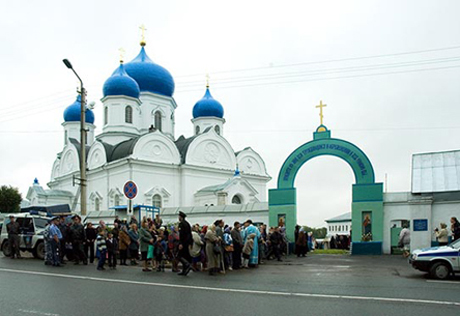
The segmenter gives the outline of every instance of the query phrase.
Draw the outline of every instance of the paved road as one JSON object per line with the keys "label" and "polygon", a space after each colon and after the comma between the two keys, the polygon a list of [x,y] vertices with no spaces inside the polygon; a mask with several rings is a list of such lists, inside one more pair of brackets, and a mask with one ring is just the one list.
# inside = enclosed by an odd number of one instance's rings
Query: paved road
{"label": "paved road", "polygon": [[460,315],[460,277],[446,282],[431,282],[424,274],[414,270],[401,257],[354,257],[346,256],[314,255],[307,258],[290,258],[281,264],[269,263],[257,269],[231,272],[224,276],[211,277],[203,273],[192,273],[187,277],[180,277],[170,273],[144,273],[135,267],[122,267],[115,271],[96,271],[95,266],[78,266],[68,265],[62,268],[52,268],[35,259],[12,260],[4,257],[0,258],[0,315],[29,315],[68,316],[85,315],[142,315],[157,314],[160,308],[161,314],[180,315],[381,315],[433,315],[441,312],[447,315]]}

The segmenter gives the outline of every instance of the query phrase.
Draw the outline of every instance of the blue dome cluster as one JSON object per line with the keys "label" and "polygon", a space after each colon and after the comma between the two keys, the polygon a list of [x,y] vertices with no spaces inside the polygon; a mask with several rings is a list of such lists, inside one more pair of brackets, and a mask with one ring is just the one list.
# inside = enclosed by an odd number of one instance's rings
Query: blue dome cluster
{"label": "blue dome cluster", "polygon": [[224,114],[224,109],[220,102],[214,99],[210,93],[209,88],[210,87],[206,87],[206,92],[202,99],[195,104],[193,108],[193,118],[206,117],[214,117],[223,118]]}
{"label": "blue dome cluster", "polygon": [[[81,101],[81,97],[82,96],[78,95],[76,101],[65,109],[64,114],[64,121],[67,122],[80,122]],[[85,120],[87,123],[94,124],[95,117],[93,111],[87,108],[86,109],[86,113]]]}
{"label": "blue dome cluster", "polygon": [[120,64],[119,68],[114,71],[111,77],[108,78],[104,84],[103,89],[103,93],[104,97],[109,96],[116,96],[120,95],[129,96],[134,98],[138,98],[140,93],[140,88],[136,81],[127,74],[124,68],[123,64]]}
{"label": "blue dome cluster", "polygon": [[130,62],[125,64],[125,69],[128,75],[134,79],[137,83],[139,85],[140,91],[146,91],[170,97],[172,97],[175,88],[175,84],[172,76],[169,71],[153,62],[146,54],[144,47],[142,47],[140,52],[137,57]]}

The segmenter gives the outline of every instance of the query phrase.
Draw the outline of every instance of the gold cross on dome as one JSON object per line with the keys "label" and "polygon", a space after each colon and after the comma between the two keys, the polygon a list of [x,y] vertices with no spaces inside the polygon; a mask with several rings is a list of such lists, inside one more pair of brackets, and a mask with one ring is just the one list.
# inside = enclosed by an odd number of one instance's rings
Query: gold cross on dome
{"label": "gold cross on dome", "polygon": [[141,31],[141,43],[140,41],[141,46],[145,46],[146,45],[145,36],[145,31],[147,30],[144,24],[142,24],[139,28]]}
{"label": "gold cross on dome", "polygon": [[209,85],[210,77],[208,73],[206,75],[206,88],[209,88]]}
{"label": "gold cross on dome", "polygon": [[327,106],[327,105],[322,103],[322,100],[321,100],[319,105],[318,105],[315,107],[320,109],[320,115],[319,113],[320,119],[320,125],[323,125],[323,108]]}
{"label": "gold cross on dome", "polygon": [[123,48],[119,48],[118,51],[119,51],[120,63],[123,63],[124,59],[125,51]]}

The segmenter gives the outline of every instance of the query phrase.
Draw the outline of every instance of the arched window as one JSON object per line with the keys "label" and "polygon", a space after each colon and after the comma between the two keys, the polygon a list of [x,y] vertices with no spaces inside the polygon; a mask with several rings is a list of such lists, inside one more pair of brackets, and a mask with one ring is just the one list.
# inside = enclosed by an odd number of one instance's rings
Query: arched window
{"label": "arched window", "polygon": [[133,121],[133,111],[131,106],[127,106],[125,109],[125,122],[128,123],[132,123]]}
{"label": "arched window", "polygon": [[68,132],[69,131],[65,130],[65,142],[63,143],[67,144],[68,140]]}
{"label": "arched window", "polygon": [[156,207],[161,208],[162,206],[162,199],[160,195],[159,194],[155,194],[152,198],[152,205]]}
{"label": "arched window", "polygon": [[156,111],[158,112],[155,112],[154,118],[155,124],[155,128],[160,131],[162,131],[162,115],[160,111]]}
{"label": "arched window", "polygon": [[100,211],[100,201],[98,197],[96,197],[94,201],[95,207],[95,211]]}
{"label": "arched window", "polygon": [[198,126],[196,126],[195,133],[196,131],[196,135],[198,135],[200,132],[200,127]]}
{"label": "arched window", "polygon": [[104,125],[107,125],[108,123],[108,107],[105,107],[104,110]]}
{"label": "arched window", "polygon": [[233,196],[232,200],[232,204],[242,204],[241,198],[237,195],[236,195],[234,196]]}
{"label": "arched window", "polygon": [[114,200],[114,206],[119,206],[120,204],[120,197],[119,195],[115,195]]}
{"label": "arched window", "polygon": [[216,134],[217,133],[219,136],[220,134],[220,128],[217,124],[215,127]]}

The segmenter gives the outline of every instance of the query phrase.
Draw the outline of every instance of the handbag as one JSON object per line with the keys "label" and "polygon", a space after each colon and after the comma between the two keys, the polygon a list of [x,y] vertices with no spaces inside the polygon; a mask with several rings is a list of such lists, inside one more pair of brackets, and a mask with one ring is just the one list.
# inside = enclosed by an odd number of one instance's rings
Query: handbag
{"label": "handbag", "polygon": [[221,248],[219,244],[215,243],[213,246],[213,250],[214,254],[221,254],[222,250],[221,252]]}
{"label": "handbag", "polygon": [[234,246],[232,245],[228,245],[224,247],[225,251],[228,252],[233,252],[234,250]]}
{"label": "handbag", "polygon": [[154,257],[154,246],[152,245],[150,245],[148,246],[147,259],[153,259]]}

